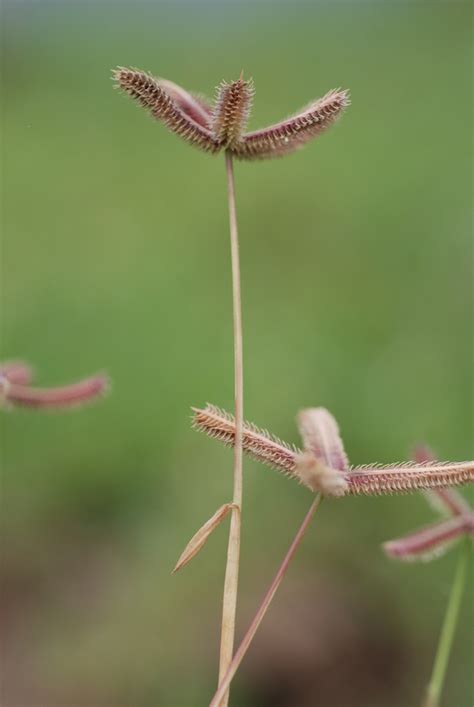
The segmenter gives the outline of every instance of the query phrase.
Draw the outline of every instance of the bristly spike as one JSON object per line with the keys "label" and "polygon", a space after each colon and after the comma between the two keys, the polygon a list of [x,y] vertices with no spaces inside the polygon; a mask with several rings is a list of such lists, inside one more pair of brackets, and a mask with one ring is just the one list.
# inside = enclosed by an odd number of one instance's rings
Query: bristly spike
{"label": "bristly spike", "polygon": [[212,133],[215,139],[226,148],[234,149],[241,139],[250,114],[254,92],[253,81],[244,81],[242,72],[241,77],[236,81],[230,83],[222,82],[217,90],[214,113],[212,123]]}
{"label": "bristly spike", "polygon": [[324,131],[338,119],[350,102],[348,91],[337,89],[329,92],[324,97],[313,102],[301,111],[287,119],[263,129],[245,134],[242,140],[235,147],[236,158],[249,160],[283,156],[299,149]]}
{"label": "bristly spike", "polygon": [[[244,422],[243,435],[243,448],[245,453],[264,464],[296,478],[295,465],[296,454],[291,448],[254,425]],[[204,432],[209,436],[216,439],[228,446],[233,446],[235,442],[235,421],[233,415],[212,405],[208,404],[205,409],[193,408],[194,413],[193,426],[196,430]]]}
{"label": "bristly spike", "polygon": [[162,121],[170,130],[191,144],[207,152],[216,152],[220,146],[211,134],[207,126],[208,118],[203,108],[185,91],[171,82],[161,81],[142,71],[131,69],[117,68],[113,76],[119,87],[143,106],[148,109],[155,118]]}
{"label": "bristly spike", "polygon": [[351,469],[349,476],[350,493],[356,495],[375,495],[395,493],[407,493],[419,490],[437,489],[466,484],[474,482],[474,462],[470,462],[421,464],[417,465],[412,463],[378,466],[368,465]]}

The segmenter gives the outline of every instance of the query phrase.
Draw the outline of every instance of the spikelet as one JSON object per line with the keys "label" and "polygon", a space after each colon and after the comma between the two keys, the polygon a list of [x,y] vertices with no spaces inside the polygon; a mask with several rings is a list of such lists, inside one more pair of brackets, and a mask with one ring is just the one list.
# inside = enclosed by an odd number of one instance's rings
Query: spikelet
{"label": "spikelet", "polygon": [[350,102],[348,91],[338,89],[330,91],[324,97],[313,102],[303,110],[287,119],[266,128],[246,134],[240,142],[235,146],[235,156],[241,159],[261,159],[286,155],[302,147],[313,138],[319,135],[336,121]]}
{"label": "spikelet", "polygon": [[349,493],[356,495],[376,495],[396,493],[406,493],[418,490],[438,489],[453,486],[457,486],[474,482],[474,462],[444,463],[437,462],[424,464],[406,463],[391,465],[370,465],[352,468],[349,475]]}
{"label": "spikelet", "polygon": [[[188,106],[185,111],[186,102],[184,98],[186,92],[179,93],[177,85],[165,82],[161,84],[160,80],[142,71],[119,67],[113,72],[113,77],[119,87],[125,92],[140,103],[144,107],[149,110],[153,117],[163,122],[169,130],[196,147],[208,152],[216,152],[219,148],[219,144],[212,136],[210,130],[192,117],[193,113]],[[166,86],[171,87],[171,94],[166,90]],[[177,99],[173,100],[172,94]],[[193,107],[197,110],[197,104]]]}
{"label": "spikelet", "polygon": [[326,496],[344,496],[348,489],[346,474],[348,467],[348,460],[346,456],[336,420],[325,408],[309,408],[299,412],[297,419],[299,431],[303,440],[304,448],[303,454],[298,455],[296,462],[296,470],[303,483],[314,492],[319,492]]}
{"label": "spikelet", "polygon": [[219,86],[217,90],[214,113],[212,123],[212,133],[215,139],[226,148],[234,148],[240,140],[247,123],[251,109],[254,89],[252,80],[244,81],[242,77],[238,80],[228,83],[224,81]]}
{"label": "spikelet", "polygon": [[309,452],[326,464],[329,468],[347,472],[349,464],[340,434],[338,425],[334,417],[327,409],[321,407],[305,409],[299,412],[297,418],[298,428],[304,444],[304,450]]}

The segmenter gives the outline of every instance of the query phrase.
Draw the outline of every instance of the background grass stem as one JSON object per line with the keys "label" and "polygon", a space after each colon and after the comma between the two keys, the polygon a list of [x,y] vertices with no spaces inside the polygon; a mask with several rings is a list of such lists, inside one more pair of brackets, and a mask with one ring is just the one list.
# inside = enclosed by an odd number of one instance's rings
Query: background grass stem
{"label": "background grass stem", "polygon": [[465,587],[471,553],[471,540],[465,537],[459,550],[458,561],[444,620],[440,636],[431,678],[428,686],[425,707],[438,707],[440,700],[450,656],[459,615],[463,592]]}

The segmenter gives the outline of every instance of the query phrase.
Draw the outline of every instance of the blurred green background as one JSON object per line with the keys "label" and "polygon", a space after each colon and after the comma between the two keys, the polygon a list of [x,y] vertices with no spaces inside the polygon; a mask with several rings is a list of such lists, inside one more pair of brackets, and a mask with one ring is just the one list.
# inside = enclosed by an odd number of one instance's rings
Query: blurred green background
{"label": "blurred green background", "polygon": [[[251,127],[273,122],[336,86],[350,87],[353,104],[337,126],[294,157],[236,167],[243,286],[246,416],[289,441],[299,442],[293,418],[301,406],[325,405],[338,417],[351,463],[407,459],[412,443],[427,440],[444,460],[472,458],[471,41],[471,4],[462,2],[380,3],[221,2],[10,2],[3,6],[2,117],[2,356],[32,362],[40,384],[53,386],[106,368],[114,382],[111,395],[97,406],[60,415],[16,411],[2,417],[3,635],[3,707],[190,707],[207,704],[215,685],[227,526],[219,530],[199,557],[177,576],[169,576],[176,559],[195,529],[231,496],[231,452],[190,430],[190,406],[210,402],[233,409],[233,371],[229,236],[223,159],[194,151],[111,88],[110,69],[119,64],[139,67],[211,96],[218,81],[252,74],[257,89]],[[397,707],[420,704],[450,586],[456,552],[427,565],[399,565],[384,558],[380,543],[436,518],[421,495],[328,502],[321,509],[234,683],[233,707]],[[244,630],[309,504],[308,492],[272,471],[246,461],[239,634]],[[472,705],[472,605],[466,596],[447,681],[445,705]]]}

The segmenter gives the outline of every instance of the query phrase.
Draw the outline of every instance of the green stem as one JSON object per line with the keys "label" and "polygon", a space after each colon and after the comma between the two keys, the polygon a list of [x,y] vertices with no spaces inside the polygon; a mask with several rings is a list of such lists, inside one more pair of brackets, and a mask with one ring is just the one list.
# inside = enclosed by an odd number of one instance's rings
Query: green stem
{"label": "green stem", "polygon": [[425,707],[438,707],[439,704],[451,651],[459,614],[463,592],[466,583],[466,579],[471,553],[471,546],[470,539],[465,537],[459,552],[458,561],[444,620],[441,632],[431,677],[427,690],[427,696]]}

